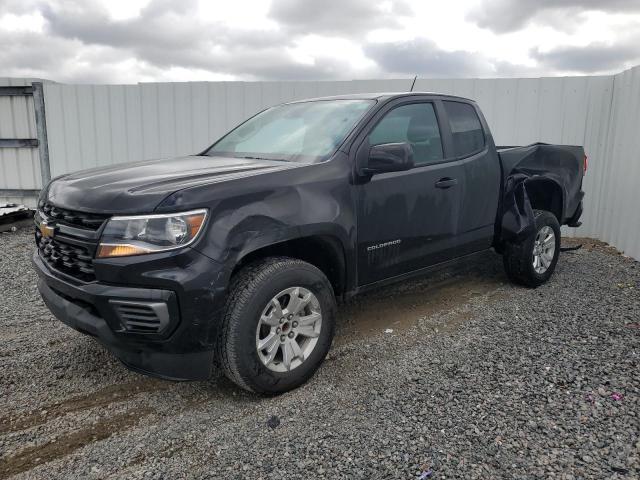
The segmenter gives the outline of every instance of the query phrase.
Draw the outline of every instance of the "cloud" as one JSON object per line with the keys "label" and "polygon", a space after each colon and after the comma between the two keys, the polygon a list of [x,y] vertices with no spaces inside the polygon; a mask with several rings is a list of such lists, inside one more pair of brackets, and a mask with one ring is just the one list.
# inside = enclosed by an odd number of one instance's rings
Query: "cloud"
{"label": "cloud", "polygon": [[442,77],[447,76],[465,76],[476,75],[485,68],[482,60],[472,53],[463,51],[446,52],[438,48],[433,41],[426,39],[416,39],[411,41],[387,43],[369,43],[364,49],[366,55],[382,67],[385,71],[404,74],[418,74]]}
{"label": "cloud", "polygon": [[[33,65],[38,65],[45,69],[55,67],[57,59],[51,56],[47,50],[41,48],[35,49],[30,47],[40,40],[40,35],[33,32],[6,32],[0,31],[0,44],[4,48],[0,48],[0,65],[10,65],[14,68],[19,69],[24,69],[29,68]],[[73,45],[68,42],[58,40],[49,46],[55,51],[62,52],[65,56],[73,53]]]}
{"label": "cloud", "polygon": [[518,74],[532,73],[529,68],[490,58],[484,55],[467,51],[447,51],[438,47],[435,42],[425,38],[402,42],[370,43],[364,47],[365,54],[379,65],[383,71],[399,74],[410,75],[416,74],[434,77],[471,77],[502,76],[512,76]]}
{"label": "cloud", "polygon": [[123,20],[113,20],[101,6],[89,2],[72,4],[60,4],[55,8],[46,5],[42,10],[51,33],[60,37],[77,39],[86,44],[97,44],[128,49],[143,54],[148,51],[160,50],[169,53],[181,51],[188,56],[188,48],[209,51],[219,47],[239,47],[266,48],[287,45],[291,40],[280,32],[269,30],[253,30],[231,29],[221,22],[209,22],[198,19],[197,2],[193,0],[183,0],[179,2],[171,2],[167,0],[152,0],[135,18]]}
{"label": "cloud", "polygon": [[25,14],[30,12],[39,5],[39,0],[0,0],[0,13],[10,12],[16,14]]}
{"label": "cloud", "polygon": [[395,0],[391,3],[378,0],[334,0],[312,1],[288,0],[277,0],[272,3],[269,16],[291,32],[304,33],[312,32],[319,34],[347,36],[360,35],[376,29],[387,28],[395,28],[399,26],[400,17],[412,15],[412,9],[407,2],[400,0]]}
{"label": "cloud", "polygon": [[640,62],[640,37],[636,36],[635,38],[612,44],[594,43],[584,46],[562,46],[546,51],[535,48],[531,50],[531,56],[546,69],[586,74],[610,71],[614,69],[620,69],[622,65]]}
{"label": "cloud", "polygon": [[[615,37],[571,38],[572,43],[596,42],[587,47],[555,46],[546,42],[525,43],[519,49],[517,61],[540,65],[532,67],[506,61],[492,45],[482,54],[482,43],[475,44],[472,35],[462,50],[444,50],[433,39],[414,35],[423,35],[415,24],[434,22],[433,18],[419,18],[420,9],[413,10],[408,0],[274,0],[268,5],[255,2],[263,8],[247,22],[243,7],[227,7],[222,3],[212,10],[207,0],[151,0],[142,8],[132,8],[123,15],[110,0],[0,0],[0,63],[3,75],[46,78],[62,82],[133,83],[140,81],[213,80],[310,80],[366,78],[415,75],[438,77],[476,77],[528,75],[616,70],[638,58],[636,45],[640,45],[639,38],[620,40],[625,34],[632,35],[639,23],[628,22],[624,32],[616,23]],[[548,0],[509,2],[505,0],[481,0],[483,9],[472,14],[478,23],[488,28],[511,29],[541,15],[548,17],[572,8],[606,8],[610,11],[632,11],[640,1],[611,0],[603,6],[592,0],[567,0],[563,2]],[[500,37],[496,34],[481,32],[483,36]],[[535,45],[547,45],[544,50]],[[410,40],[388,41],[400,38]]]}
{"label": "cloud", "polygon": [[169,5],[165,8],[159,8],[168,2],[161,0],[154,0],[141,11],[141,15],[133,19],[121,20],[113,20],[102,6],[93,2],[71,2],[44,4],[41,12],[47,21],[49,32],[56,36],[76,39],[86,44],[97,44],[118,47],[136,48],[145,45],[153,45],[162,48],[183,48],[192,44],[202,38],[196,29],[202,25],[192,22],[179,21],[184,20],[194,2],[190,0],[177,3],[179,10]]}
{"label": "cloud", "polygon": [[[118,75],[128,68],[155,76],[174,69],[193,70],[248,79],[310,79],[351,78],[355,75],[348,61],[327,55],[319,55],[301,62],[291,53],[295,45],[295,37],[281,29],[248,30],[241,28],[232,28],[221,22],[203,20],[199,17],[195,0],[176,2],[165,0],[152,0],[136,17],[118,20],[112,18],[104,7],[94,1],[41,2],[37,6],[45,22],[44,33],[3,32],[0,38],[6,47],[0,50],[0,59],[3,65],[11,65],[13,71],[21,75],[54,76],[54,80],[93,81],[101,83],[118,80]],[[96,76],[82,66],[95,65]],[[47,48],[42,48],[45,37]],[[8,0],[18,7],[19,3]]]}
{"label": "cloud", "polygon": [[640,12],[640,0],[520,0],[516,1],[506,0],[482,0],[478,6],[469,12],[466,18],[481,27],[489,29],[497,33],[502,33],[516,31],[532,20],[539,19],[546,14],[545,23],[551,23],[557,28],[563,24],[568,25],[572,24],[579,13],[586,11],[600,11],[612,13],[629,12]]}

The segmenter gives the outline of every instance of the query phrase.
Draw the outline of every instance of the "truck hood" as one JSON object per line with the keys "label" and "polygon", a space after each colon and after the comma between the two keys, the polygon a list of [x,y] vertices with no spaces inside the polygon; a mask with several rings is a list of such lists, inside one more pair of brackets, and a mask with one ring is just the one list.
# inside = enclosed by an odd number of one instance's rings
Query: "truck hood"
{"label": "truck hood", "polygon": [[192,187],[234,180],[239,178],[299,167],[301,164],[278,161],[207,156],[188,156],[168,159],[146,161],[85,170],[57,178],[50,184],[47,196],[48,201],[62,208],[97,213],[148,213],[153,211],[164,198],[175,192]]}

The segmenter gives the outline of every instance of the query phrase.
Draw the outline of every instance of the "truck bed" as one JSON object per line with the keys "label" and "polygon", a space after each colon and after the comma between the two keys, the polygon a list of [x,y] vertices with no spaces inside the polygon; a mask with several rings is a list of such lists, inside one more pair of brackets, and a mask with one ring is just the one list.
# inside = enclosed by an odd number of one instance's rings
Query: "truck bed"
{"label": "truck bed", "polygon": [[[581,204],[584,194],[581,190],[586,158],[583,147],[566,145],[554,145],[542,143],[537,143],[525,146],[496,146],[502,169],[504,192],[502,207],[503,218],[502,237],[510,234],[523,235],[533,222],[529,198],[530,192],[537,190],[531,188],[531,182],[543,183],[562,192],[562,202],[558,214],[560,224],[570,224],[575,226],[581,211]],[[528,188],[523,188],[526,183]]]}

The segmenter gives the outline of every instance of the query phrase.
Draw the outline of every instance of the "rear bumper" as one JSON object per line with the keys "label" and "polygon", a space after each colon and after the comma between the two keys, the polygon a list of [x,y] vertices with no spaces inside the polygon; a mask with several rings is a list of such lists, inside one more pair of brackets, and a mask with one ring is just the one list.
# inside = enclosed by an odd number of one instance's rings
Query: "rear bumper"
{"label": "rear bumper", "polygon": [[567,220],[566,224],[570,227],[580,227],[582,223],[580,220],[581,216],[583,212],[583,204],[582,199],[579,203],[577,208],[575,212],[571,218]]}
{"label": "rear bumper", "polygon": [[[59,320],[78,331],[95,337],[130,369],[161,378],[176,380],[203,380],[209,377],[213,359],[213,342],[219,307],[209,281],[197,274],[207,268],[211,271],[213,262],[203,255],[191,252],[189,260],[204,263],[200,268],[193,268],[193,280],[174,285],[169,282],[156,288],[149,288],[134,286],[119,286],[97,282],[86,283],[76,282],[59,274],[43,262],[36,251],[33,257],[33,262],[39,277],[38,288],[46,305]],[[123,304],[160,306],[162,328],[155,332],[149,333],[132,330],[117,307]],[[201,294],[204,289],[208,291],[208,295]],[[184,269],[181,276],[184,281]]]}

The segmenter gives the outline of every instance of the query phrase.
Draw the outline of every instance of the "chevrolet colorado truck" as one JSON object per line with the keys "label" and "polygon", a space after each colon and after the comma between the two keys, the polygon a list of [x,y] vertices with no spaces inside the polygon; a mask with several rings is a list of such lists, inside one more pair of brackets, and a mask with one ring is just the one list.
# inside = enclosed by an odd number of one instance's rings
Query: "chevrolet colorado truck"
{"label": "chevrolet colorado truck", "polygon": [[475,254],[492,248],[503,255],[508,278],[532,288],[547,281],[555,268],[560,249],[560,225],[578,226],[582,208],[582,180],[587,160],[582,147],[535,144],[529,146],[497,148],[479,107],[469,99],[428,93],[363,94],[298,101],[268,108],[241,124],[199,155],[110,166],[59,176],[41,190],[36,217],[34,263],[43,300],[56,317],[74,329],[97,338],[128,367],[143,373],[174,380],[207,379],[216,363],[240,388],[271,395],[295,388],[311,377],[326,355],[333,340],[337,302],[364,291],[414,276],[456,261],[469,261]]}

